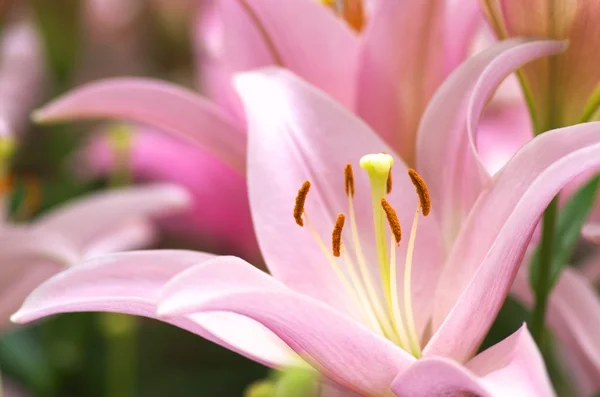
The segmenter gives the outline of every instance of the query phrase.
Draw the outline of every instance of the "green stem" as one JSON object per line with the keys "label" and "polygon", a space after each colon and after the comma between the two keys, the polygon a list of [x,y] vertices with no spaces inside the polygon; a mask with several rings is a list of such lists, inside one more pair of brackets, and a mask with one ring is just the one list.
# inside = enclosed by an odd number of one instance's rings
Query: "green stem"
{"label": "green stem", "polygon": [[106,396],[111,397],[130,397],[136,395],[137,344],[136,340],[137,338],[138,320],[136,317],[114,313],[101,313],[102,330],[106,341],[107,360],[106,358]]}
{"label": "green stem", "polygon": [[558,200],[556,196],[551,202],[543,215],[542,228],[542,239],[540,245],[540,261],[538,282],[535,289],[535,303],[532,315],[531,333],[541,349],[544,343],[545,317],[548,297],[550,293],[550,273],[553,249],[554,245],[555,227],[558,210]]}

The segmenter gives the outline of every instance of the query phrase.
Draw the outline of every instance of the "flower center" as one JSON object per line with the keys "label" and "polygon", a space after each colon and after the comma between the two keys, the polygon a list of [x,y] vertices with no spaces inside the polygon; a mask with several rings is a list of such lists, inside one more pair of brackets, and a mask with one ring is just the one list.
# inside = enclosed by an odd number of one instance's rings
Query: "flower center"
{"label": "flower center", "polygon": [[[379,268],[379,281],[375,283],[369,269],[368,263],[363,253],[362,244],[359,236],[354,201],[355,188],[352,164],[347,164],[344,170],[346,196],[348,197],[348,214],[351,237],[352,255],[345,248],[343,241],[343,233],[346,222],[346,215],[342,213],[338,215],[333,229],[331,252],[327,247],[310,221],[305,208],[306,200],[311,185],[309,181],[304,182],[297,196],[294,211],[294,218],[299,226],[307,226],[324,255],[343,285],[360,310],[365,322],[370,328],[391,340],[416,357],[421,356],[421,347],[413,315],[411,289],[412,267],[415,240],[420,212],[425,216],[429,214],[431,205],[426,184],[416,171],[410,169],[408,174],[417,191],[419,203],[416,209],[407,248],[404,266],[403,289],[402,298],[398,292],[398,283],[396,253],[402,238],[402,230],[395,210],[386,198],[392,188],[391,170],[394,158],[384,153],[364,155],[360,161],[360,167],[367,172],[370,182],[375,245],[377,254],[376,260]],[[388,226],[390,231],[388,250]]]}
{"label": "flower center", "polygon": [[317,0],[332,9],[336,15],[347,22],[356,32],[361,32],[365,24],[365,17],[363,0]]}

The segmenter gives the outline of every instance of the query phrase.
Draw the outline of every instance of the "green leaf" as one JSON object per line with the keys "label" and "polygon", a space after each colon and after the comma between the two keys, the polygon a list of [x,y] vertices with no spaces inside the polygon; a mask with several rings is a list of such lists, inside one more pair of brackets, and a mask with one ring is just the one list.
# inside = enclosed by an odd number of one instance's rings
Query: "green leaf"
{"label": "green leaf", "polygon": [[60,91],[65,90],[68,86],[71,75],[76,65],[81,45],[81,29],[80,25],[81,5],[79,0],[57,0],[53,1],[37,0],[31,2],[34,12],[34,16],[36,20],[45,44],[47,57]]}
{"label": "green leaf", "polygon": [[[557,280],[563,267],[570,261],[576,244],[580,237],[581,230],[594,204],[600,179],[600,175],[594,177],[574,194],[563,207],[560,211],[554,237],[555,246],[554,244],[550,273],[550,278],[549,289],[553,287]],[[530,263],[530,285],[534,291],[536,288],[540,270],[540,251],[538,246]]]}

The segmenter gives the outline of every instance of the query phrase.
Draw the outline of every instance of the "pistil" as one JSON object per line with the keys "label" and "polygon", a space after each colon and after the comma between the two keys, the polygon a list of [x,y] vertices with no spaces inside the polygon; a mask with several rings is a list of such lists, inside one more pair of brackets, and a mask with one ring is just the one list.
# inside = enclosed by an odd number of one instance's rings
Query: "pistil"
{"label": "pistil", "polygon": [[381,206],[381,200],[386,197],[389,174],[393,163],[393,159],[390,155],[383,153],[371,154],[364,156],[360,159],[360,165],[368,174],[370,182],[376,247],[385,299],[390,310],[392,309],[392,298],[390,288],[390,278],[386,231],[386,217],[383,209]]}

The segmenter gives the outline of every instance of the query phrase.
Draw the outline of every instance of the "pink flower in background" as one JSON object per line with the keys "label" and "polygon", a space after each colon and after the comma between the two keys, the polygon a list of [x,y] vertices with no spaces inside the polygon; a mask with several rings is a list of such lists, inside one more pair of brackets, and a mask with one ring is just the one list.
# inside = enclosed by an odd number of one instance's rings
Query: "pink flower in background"
{"label": "pink flower in background", "polygon": [[[26,322],[55,313],[92,310],[119,311],[163,319],[270,366],[303,365],[298,356],[338,384],[362,395],[430,396],[464,392],[484,396],[553,396],[540,354],[525,328],[483,353],[475,354],[511,287],[541,213],[557,192],[578,175],[600,168],[600,124],[591,123],[549,132],[530,141],[491,179],[474,147],[474,131],[485,104],[501,80],[527,61],[561,51],[565,47],[559,42],[510,41],[494,46],[459,68],[434,96],[424,116],[418,135],[416,169],[428,184],[429,202],[421,182],[417,197],[402,158],[364,123],[334,100],[288,72],[274,69],[241,75],[236,83],[248,116],[248,188],[253,222],[262,252],[272,277],[260,272],[241,259],[188,251],[150,251],[108,255],[66,271],[46,283],[31,295],[12,320]],[[397,231],[392,213],[381,201],[383,197],[394,209],[404,236],[396,249]],[[356,167],[363,154],[387,152],[362,158],[360,172],[344,173],[348,163]],[[307,180],[313,184],[305,200],[296,191]],[[395,175],[389,195],[387,185],[390,167]],[[320,238],[332,235],[332,251]]]}
{"label": "pink flower in background", "polygon": [[[558,340],[558,350],[563,369],[570,374],[578,396],[585,397],[593,395],[600,390],[600,300],[591,281],[573,267],[567,267],[562,271],[558,281],[549,298],[547,318],[549,326]],[[534,300],[526,272],[521,271],[515,281],[512,288],[512,294],[528,307],[532,306]]]}
{"label": "pink flower in background", "polygon": [[10,24],[4,28],[0,42],[0,137],[12,139],[16,136],[22,136],[27,125],[29,112],[37,105],[44,90],[47,71],[41,41],[35,28],[29,22],[24,21]]}
{"label": "pink flower in background", "polygon": [[9,323],[9,316],[20,306],[27,295],[42,282],[51,276],[85,259],[112,252],[149,246],[154,239],[154,232],[151,217],[161,215],[167,215],[184,209],[189,203],[189,195],[179,187],[166,185],[149,185],[93,194],[72,201],[45,214],[28,224],[12,224],[5,221],[0,227],[0,315],[0,330],[4,330]]}
{"label": "pink flower in background", "polygon": [[[169,138],[152,133],[148,137],[145,129],[133,132],[131,155],[133,173],[144,180],[167,180],[182,183],[198,197],[185,229],[192,230],[201,239],[210,234],[213,241],[223,241],[225,246],[240,248],[240,240],[253,253],[256,249],[249,213],[238,215],[237,209],[249,208],[245,196],[231,193],[245,190],[245,116],[230,80],[235,73],[260,67],[276,65],[290,70],[326,92],[367,121],[409,164],[414,164],[415,140],[418,122],[428,100],[442,81],[468,54],[472,36],[478,24],[478,4],[474,1],[466,2],[433,0],[398,2],[394,0],[379,1],[370,6],[357,2],[350,2],[358,7],[351,16],[332,5],[328,6],[307,0],[229,1],[217,0],[203,3],[195,36],[199,83],[207,99],[166,83],[142,79],[116,79],[84,86],[37,113],[39,122],[94,117],[122,118],[146,125],[198,144],[188,149]],[[100,143],[92,143],[93,166],[104,171],[111,162],[112,148],[103,138]],[[173,156],[174,150],[178,150],[176,166],[162,167],[152,161],[153,157]],[[234,230],[223,226],[234,222],[238,225]],[[200,163],[207,168],[207,173],[197,169]],[[358,12],[363,23],[355,24]],[[220,214],[216,217],[209,213],[208,208]],[[208,173],[223,175],[216,178]]]}
{"label": "pink flower in background", "polygon": [[600,44],[600,27],[597,22],[600,15],[600,3],[595,1],[575,0],[556,2],[552,0],[480,0],[491,25],[500,40],[515,37],[536,37],[569,40],[569,50],[563,54],[528,65],[523,71],[523,81],[531,108],[533,120],[536,130],[540,132],[553,128],[597,119],[598,115],[600,71],[597,67],[597,49]]}

